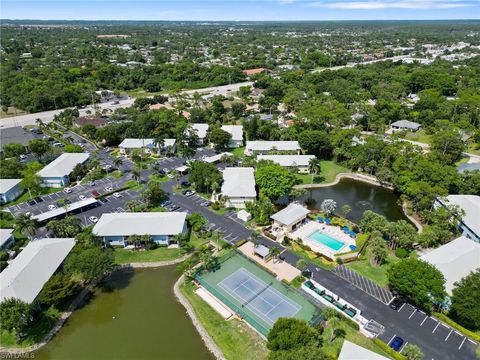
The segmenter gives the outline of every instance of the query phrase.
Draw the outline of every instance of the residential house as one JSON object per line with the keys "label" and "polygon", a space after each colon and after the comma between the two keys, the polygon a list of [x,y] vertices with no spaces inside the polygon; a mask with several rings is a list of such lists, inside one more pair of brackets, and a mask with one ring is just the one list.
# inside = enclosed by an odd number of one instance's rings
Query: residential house
{"label": "residential house", "polygon": [[45,238],[29,242],[16,258],[0,273],[0,302],[10,298],[16,298],[27,303],[34,302],[44,285],[62,264],[65,259],[75,245],[75,239],[71,238]]}
{"label": "residential house", "polygon": [[209,125],[204,123],[192,123],[191,126],[193,130],[194,131],[195,131],[199,139],[198,140],[199,145],[203,145],[206,144],[207,140],[207,134],[209,127]]}
{"label": "residential house", "polygon": [[300,154],[301,148],[298,141],[247,141],[244,153],[249,156],[254,155],[263,155],[271,153],[296,154]]}
{"label": "residential house", "polygon": [[69,175],[77,165],[85,163],[89,159],[90,153],[64,153],[47,165],[36,174],[41,178],[42,186],[47,187],[62,187],[68,185],[70,181]]}
{"label": "residential house", "polygon": [[104,213],[94,227],[92,233],[97,236],[102,237],[105,245],[118,246],[124,247],[128,244],[129,238],[133,235],[149,235],[151,240],[159,245],[163,245],[175,247],[181,246],[175,236],[187,233],[186,212],[139,212],[137,213]]}
{"label": "residential house", "polygon": [[91,125],[98,129],[103,127],[107,125],[107,120],[103,118],[97,117],[79,117],[74,120],[74,126],[78,128],[80,128],[87,125]]}
{"label": "residential house", "polygon": [[[155,139],[151,138],[125,138],[119,145],[120,153],[126,156],[133,150],[142,150],[146,153],[151,154],[159,153],[160,151],[160,144],[157,144]],[[161,146],[162,150],[167,152],[174,153],[176,150],[176,139],[163,139],[163,146]]]}
{"label": "residential house", "polygon": [[267,160],[272,161],[280,166],[292,169],[296,169],[300,173],[309,173],[310,171],[309,165],[311,160],[315,159],[315,155],[259,155],[257,157],[257,161],[263,160]]}
{"label": "residential house", "polygon": [[227,167],[223,172],[223,183],[221,189],[221,195],[227,198],[226,205],[228,207],[233,207],[242,209],[245,208],[245,203],[249,201],[255,201],[257,194],[255,186],[254,169],[249,167],[248,168],[240,167]]}
{"label": "residential house", "polygon": [[470,272],[480,268],[480,243],[477,243],[463,236],[460,237],[426,254],[421,256],[420,259],[429,263],[437,268],[445,277],[445,288],[448,294],[451,295],[455,282],[460,281],[463,277],[467,276]]}
{"label": "residential house", "polygon": [[5,250],[12,246],[15,242],[14,235],[13,236],[14,229],[0,229],[0,250]]}
{"label": "residential house", "polygon": [[434,206],[442,206],[446,208],[449,208],[453,206],[457,206],[465,212],[459,223],[459,228],[462,233],[462,235],[476,242],[480,243],[480,196],[474,195],[449,195],[445,198],[437,198],[435,202]]}
{"label": "residential house", "polygon": [[311,212],[307,208],[297,203],[290,203],[287,207],[274,214],[270,217],[273,221],[272,230],[273,228],[276,233],[281,234],[288,235],[296,229],[307,221],[307,215]]}
{"label": "residential house", "polygon": [[406,120],[400,120],[391,124],[391,127],[392,131],[406,130],[415,132],[422,128],[422,125],[417,123]]}
{"label": "residential house", "polygon": [[231,148],[235,148],[242,147],[244,139],[243,138],[243,126],[241,125],[222,125],[221,129],[227,132],[231,135],[231,140],[229,146]]}
{"label": "residential house", "polygon": [[7,203],[16,199],[24,192],[21,186],[22,179],[0,179],[0,203],[2,204]]}

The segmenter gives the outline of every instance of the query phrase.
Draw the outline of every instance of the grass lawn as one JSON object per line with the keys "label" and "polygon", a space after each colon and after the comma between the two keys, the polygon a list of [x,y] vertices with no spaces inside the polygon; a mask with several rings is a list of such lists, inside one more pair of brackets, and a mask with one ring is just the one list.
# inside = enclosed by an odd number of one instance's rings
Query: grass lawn
{"label": "grass lawn", "polygon": [[335,267],[335,263],[327,261],[326,259],[319,257],[317,257],[315,253],[312,251],[307,251],[303,249],[297,244],[293,242],[292,243],[288,248],[294,253],[305,260],[307,262],[313,263],[319,267],[329,270],[331,270]]}
{"label": "grass lawn", "polygon": [[142,251],[134,250],[129,250],[121,248],[114,248],[115,260],[115,264],[124,264],[134,262],[152,262],[173,260],[180,257],[184,254],[184,249],[169,249],[166,247],[161,247],[151,250]]}
{"label": "grass lawn", "polygon": [[214,212],[220,215],[224,215],[226,213],[227,209],[228,208],[222,207],[221,206],[218,210],[214,210],[210,205],[209,209]]}
{"label": "grass lawn", "polygon": [[124,186],[129,188],[131,190],[138,191],[142,189],[143,188],[143,184],[141,184],[137,181],[132,179],[133,180],[129,180],[124,183]]}
{"label": "grass lawn", "polygon": [[[314,181],[314,183],[330,183],[334,181],[336,177],[339,173],[350,173],[351,171],[347,168],[343,166],[339,165],[333,161],[321,161],[321,173],[313,177],[316,178],[320,181]],[[312,175],[306,174],[297,174],[297,178],[299,179],[301,184],[312,184]]]}
{"label": "grass lawn", "polygon": [[420,130],[416,132],[407,132],[405,136],[405,140],[406,139],[423,143],[430,144],[431,144],[431,135],[426,134],[426,131],[424,130]]}
{"label": "grass lawn", "polygon": [[114,177],[112,178],[118,179],[122,178],[123,174],[121,171],[117,170],[115,171],[114,171],[108,174],[108,175]]}
{"label": "grass lawn", "polygon": [[240,147],[238,148],[237,148],[230,150],[231,153],[235,155],[239,156],[243,158],[245,156],[244,151],[245,151],[245,147]]}
{"label": "grass lawn", "polygon": [[225,358],[230,359],[246,360],[255,359],[266,359],[268,352],[265,341],[253,330],[240,320],[234,319],[226,321],[214,310],[198,296],[194,292],[195,286],[191,283],[187,284],[183,284],[180,289],[192,306],[198,318],[207,331],[224,354]]}
{"label": "grass lawn", "polygon": [[384,287],[388,285],[388,279],[387,272],[391,265],[399,261],[399,259],[391,254],[389,256],[386,263],[380,266],[376,267],[372,266],[370,261],[371,257],[370,253],[367,250],[367,254],[365,258],[361,260],[352,262],[346,264],[347,267],[353,270],[371,280],[375,282],[379,285]]}
{"label": "grass lawn", "polygon": [[27,112],[23,110],[17,108],[17,109],[11,106],[9,106],[6,112],[4,111],[0,108],[0,119],[15,116],[27,114]]}
{"label": "grass lawn", "polygon": [[346,322],[336,318],[333,318],[328,321],[328,325],[323,334],[322,333],[323,343],[322,348],[329,358],[335,359],[338,358],[344,339],[340,337],[332,340],[331,342],[333,330],[339,328],[345,330],[345,339],[388,358],[390,357],[377,345],[370,339],[362,335],[356,330],[354,329]]}
{"label": "grass lawn", "polygon": [[467,148],[466,152],[477,155],[480,155],[480,144],[474,143],[470,143]]}
{"label": "grass lawn", "polygon": [[165,182],[169,181],[169,179],[166,175],[162,176],[155,174],[153,174],[149,176],[149,179],[155,182]]}

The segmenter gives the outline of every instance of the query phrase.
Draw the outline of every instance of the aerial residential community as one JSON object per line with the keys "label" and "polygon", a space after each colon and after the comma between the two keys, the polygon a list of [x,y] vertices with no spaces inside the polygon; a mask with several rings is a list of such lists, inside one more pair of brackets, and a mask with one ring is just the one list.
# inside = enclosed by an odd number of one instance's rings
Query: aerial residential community
{"label": "aerial residential community", "polygon": [[96,3],[95,14],[85,12],[85,3],[61,1],[51,3],[4,1],[0,31],[0,358],[89,359],[376,360],[466,360],[480,358],[480,8],[474,1],[362,1],[174,2],[168,1]]}

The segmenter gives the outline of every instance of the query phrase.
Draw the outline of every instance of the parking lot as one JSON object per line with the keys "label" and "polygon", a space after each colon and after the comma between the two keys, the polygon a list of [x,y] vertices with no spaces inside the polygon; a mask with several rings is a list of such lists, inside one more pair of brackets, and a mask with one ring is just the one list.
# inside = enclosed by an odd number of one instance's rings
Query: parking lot
{"label": "parking lot", "polygon": [[384,332],[378,337],[388,344],[397,336],[401,336],[405,341],[399,351],[402,352],[403,348],[409,343],[418,344],[418,341],[415,335],[416,332],[421,332],[423,336],[431,338],[431,344],[438,344],[434,352],[425,352],[425,359],[475,359],[475,350],[476,344],[472,341],[454,329],[407,303],[406,303],[396,311],[398,315],[412,330],[411,332],[406,332],[404,327],[402,330],[387,326]]}

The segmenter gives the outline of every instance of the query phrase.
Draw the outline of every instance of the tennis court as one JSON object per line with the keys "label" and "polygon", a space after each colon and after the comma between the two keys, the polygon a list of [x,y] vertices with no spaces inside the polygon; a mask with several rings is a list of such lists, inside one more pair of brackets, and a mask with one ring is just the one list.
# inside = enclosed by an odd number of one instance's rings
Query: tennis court
{"label": "tennis court", "polygon": [[202,286],[262,334],[266,336],[277,319],[281,317],[293,317],[305,320],[312,324],[319,320],[318,309],[296,290],[282,283],[272,274],[258,265],[242,254],[234,250],[220,260],[220,267],[214,271],[197,274],[196,278]]}
{"label": "tennis court", "polygon": [[242,303],[242,307],[246,307],[272,326],[279,317],[293,317],[302,307],[286,297],[273,288],[271,288],[272,283],[267,284],[256,277],[245,269],[241,268],[223,280],[218,285],[226,291],[233,297],[237,298]]}

